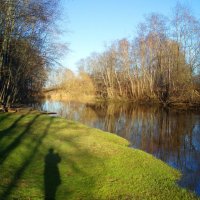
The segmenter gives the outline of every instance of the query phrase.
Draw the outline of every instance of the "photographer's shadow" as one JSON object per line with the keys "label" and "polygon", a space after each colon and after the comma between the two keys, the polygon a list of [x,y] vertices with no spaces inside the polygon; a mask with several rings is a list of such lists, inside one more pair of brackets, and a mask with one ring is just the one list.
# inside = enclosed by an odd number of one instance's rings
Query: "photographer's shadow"
{"label": "photographer's shadow", "polygon": [[58,163],[62,162],[61,161],[61,159],[58,153],[54,153],[54,149],[52,148],[50,148],[49,151],[45,157],[45,162],[44,177],[45,195],[45,200],[55,200],[56,193],[57,187],[61,184],[60,171],[59,173]]}

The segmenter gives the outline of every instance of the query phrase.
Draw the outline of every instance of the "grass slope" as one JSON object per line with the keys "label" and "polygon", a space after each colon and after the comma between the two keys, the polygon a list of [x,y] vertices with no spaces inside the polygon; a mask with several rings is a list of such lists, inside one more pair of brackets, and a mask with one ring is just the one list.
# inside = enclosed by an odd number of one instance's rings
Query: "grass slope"
{"label": "grass slope", "polygon": [[184,189],[177,186],[176,181],[180,176],[179,172],[173,169],[154,157],[139,150],[128,148],[128,142],[120,137],[92,128],[87,127],[81,124],[66,120],[62,118],[56,118],[37,113],[25,114],[0,114],[0,199],[18,199],[22,200],[27,199],[35,200],[40,199],[46,199],[50,196],[53,198],[63,200],[70,199],[107,199],[142,199],[140,200],[149,199],[195,199],[194,195]]}

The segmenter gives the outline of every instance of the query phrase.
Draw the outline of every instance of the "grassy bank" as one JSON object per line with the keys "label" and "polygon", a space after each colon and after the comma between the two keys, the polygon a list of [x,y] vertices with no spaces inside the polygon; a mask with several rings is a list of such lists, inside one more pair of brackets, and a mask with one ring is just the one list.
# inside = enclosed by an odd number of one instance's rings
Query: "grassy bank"
{"label": "grassy bank", "polygon": [[175,181],[181,176],[178,172],[150,155],[138,150],[129,148],[127,141],[115,135],[92,128],[87,127],[81,124],[70,121],[60,118],[56,118],[41,114],[37,113],[11,114],[0,114],[0,199],[29,199],[33,200],[56,196],[56,199],[64,200],[69,199],[114,199],[170,199],[196,199],[191,193],[179,187]]}

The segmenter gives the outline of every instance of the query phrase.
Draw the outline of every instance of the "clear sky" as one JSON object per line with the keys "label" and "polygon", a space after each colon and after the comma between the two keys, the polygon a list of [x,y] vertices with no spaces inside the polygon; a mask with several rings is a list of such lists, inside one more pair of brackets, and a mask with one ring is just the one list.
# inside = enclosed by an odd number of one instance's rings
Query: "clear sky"
{"label": "clear sky", "polygon": [[[113,41],[117,39],[121,39],[125,37],[130,39],[134,37],[137,31],[137,25],[143,21],[145,15],[155,12],[169,16],[172,12],[173,7],[177,4],[177,0],[61,0],[62,13],[62,18],[65,19],[61,24],[61,28],[66,31],[62,36],[62,40],[69,43],[70,52],[60,60],[62,65],[77,72],[76,63],[82,58],[86,58],[93,52],[101,52],[104,48],[105,44]],[[179,2],[190,7],[196,17],[200,19],[200,0],[179,0]]]}

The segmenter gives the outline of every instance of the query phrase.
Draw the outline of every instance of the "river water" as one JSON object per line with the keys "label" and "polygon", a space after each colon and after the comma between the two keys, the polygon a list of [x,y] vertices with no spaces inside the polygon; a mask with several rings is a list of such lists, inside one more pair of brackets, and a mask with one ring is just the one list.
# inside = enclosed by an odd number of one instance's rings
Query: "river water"
{"label": "river water", "polygon": [[118,135],[130,141],[131,146],[147,152],[167,163],[171,166],[181,171],[183,175],[178,184],[193,191],[200,197],[200,113],[188,111],[180,111],[152,106],[142,106],[131,104],[118,104],[114,103],[110,104],[86,104],[74,102],[45,101],[40,106],[40,110],[55,112],[59,115],[68,119],[78,121],[89,126],[101,129]]}

